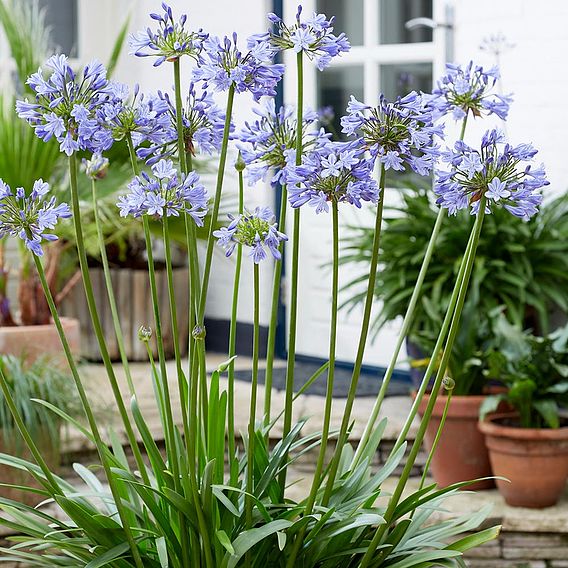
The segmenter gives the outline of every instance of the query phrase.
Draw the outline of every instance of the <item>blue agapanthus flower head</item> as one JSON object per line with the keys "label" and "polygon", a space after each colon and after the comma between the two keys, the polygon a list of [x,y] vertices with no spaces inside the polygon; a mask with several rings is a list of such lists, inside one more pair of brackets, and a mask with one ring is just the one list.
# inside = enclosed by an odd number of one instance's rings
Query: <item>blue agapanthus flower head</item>
{"label": "blue agapanthus flower head", "polygon": [[294,163],[294,156],[290,155],[286,173],[289,200],[292,207],[299,207],[307,203],[318,213],[329,211],[329,202],[345,202],[360,208],[363,201],[377,203],[380,196],[379,186],[373,176],[374,160],[360,143],[330,142],[313,150],[302,157],[302,163],[298,167]]}
{"label": "blue agapanthus flower head", "polygon": [[99,153],[110,149],[114,141],[120,141],[130,136],[135,147],[146,142],[155,144],[161,141],[167,136],[170,125],[168,114],[168,105],[159,97],[155,95],[147,96],[139,92],[138,84],[134,89],[134,93],[131,98],[127,86],[120,84],[113,84],[111,88],[114,96],[96,109],[95,118],[101,127],[93,134],[93,143]]}
{"label": "blue agapanthus flower head", "polygon": [[345,34],[341,32],[337,37],[333,32],[333,17],[329,19],[323,14],[314,13],[311,17],[302,19],[302,6],[298,6],[295,23],[288,25],[278,16],[270,13],[268,17],[273,26],[274,30],[261,34],[254,35],[249,38],[248,43],[250,48],[267,44],[272,45],[281,50],[291,49],[297,53],[303,52],[310,59],[314,60],[318,69],[323,70],[330,64],[333,58],[350,50],[350,44]]}
{"label": "blue agapanthus flower head", "polygon": [[[211,94],[191,83],[182,116],[185,151],[193,156],[199,152],[210,154],[221,149],[225,119],[225,113],[215,102]],[[176,110],[175,106],[167,93],[158,92],[158,97],[166,111],[164,115],[165,124],[159,136],[148,145],[138,148],[137,153],[138,157],[145,160],[150,165],[164,158],[174,155],[177,151],[177,144],[178,140]],[[230,130],[235,129],[231,123]]]}
{"label": "blue agapanthus flower head", "polygon": [[528,219],[536,213],[542,200],[541,188],[548,184],[543,164],[535,168],[532,162],[537,152],[531,144],[521,144],[514,146],[507,143],[502,132],[495,129],[486,132],[482,139],[480,150],[475,149],[460,141],[442,155],[442,160],[449,165],[449,170],[436,172],[435,192],[438,196],[437,203],[448,210],[449,214],[455,214],[459,210],[471,207],[471,214],[477,214],[481,198],[485,196],[487,214],[495,206],[502,206],[514,215],[523,219]]}
{"label": "blue agapanthus flower head", "polygon": [[[295,149],[297,133],[297,118],[294,108],[290,106],[283,106],[276,110],[274,98],[266,98],[252,109],[259,118],[251,123],[247,122],[236,137],[240,141],[237,145],[247,166],[245,171],[250,186],[261,180],[264,180],[269,170],[275,170],[271,183],[286,183],[285,176],[288,152],[295,153]],[[307,111],[303,118],[303,152],[308,151],[312,148],[327,142],[327,135],[321,132],[315,131],[311,128],[318,118],[317,112]]]}
{"label": "blue agapanthus flower head", "polygon": [[192,57],[196,59],[202,49],[203,43],[207,36],[202,30],[192,31],[186,29],[187,15],[182,15],[178,21],[174,20],[172,10],[164,1],[162,4],[163,14],[151,13],[149,17],[158,23],[158,29],[154,30],[149,28],[130,35],[129,40],[130,54],[142,57],[155,56],[154,66],[158,66],[165,61],[174,61],[185,55]]}
{"label": "blue agapanthus flower head", "polygon": [[55,227],[59,219],[71,218],[71,211],[68,205],[64,203],[57,205],[55,197],[49,196],[50,188],[49,184],[40,179],[35,181],[32,190],[27,194],[23,187],[19,187],[14,191],[0,179],[0,237],[10,235],[20,238],[28,249],[37,256],[43,256],[43,251],[41,245],[42,241],[56,241],[58,237],[48,232]]}
{"label": "blue agapanthus flower head", "polygon": [[217,244],[225,250],[228,258],[232,253],[238,243],[249,248],[249,256],[256,265],[268,257],[267,250],[275,260],[281,260],[281,254],[279,248],[281,242],[287,240],[287,236],[283,233],[279,232],[273,212],[267,207],[258,207],[252,212],[247,212],[241,215],[229,215],[230,223],[227,227],[214,231],[213,235],[217,238]]}
{"label": "blue agapanthus flower head", "polygon": [[185,213],[192,217],[198,226],[203,226],[203,218],[207,213],[207,193],[196,172],[192,172],[180,177],[171,160],[161,160],[152,166],[152,176],[145,172],[133,179],[128,187],[130,191],[127,195],[121,196],[117,204],[120,210],[120,215],[124,217],[131,215],[135,217],[139,217],[145,214],[159,218],[165,216],[178,216]]}
{"label": "blue agapanthus flower head", "polygon": [[485,71],[482,66],[475,66],[471,60],[465,67],[449,63],[447,65],[447,73],[438,82],[436,87],[431,94],[425,95],[428,100],[428,104],[436,114],[437,118],[450,113],[456,121],[464,118],[470,113],[476,117],[493,113],[503,120],[507,118],[509,107],[513,100],[511,95],[502,95],[493,91],[499,76],[499,71],[497,66]]}
{"label": "blue agapanthus flower head", "polygon": [[393,102],[387,101],[384,95],[380,95],[379,104],[375,107],[359,102],[352,96],[347,108],[347,115],[341,118],[342,129],[345,134],[359,136],[372,155],[382,163],[386,169],[403,171],[407,166],[420,175],[426,175],[432,170],[439,153],[439,146],[435,140],[443,136],[443,126],[433,124],[433,113],[425,107],[423,97],[414,91],[403,97],[399,97]]}
{"label": "blue agapanthus flower head", "polygon": [[194,81],[204,81],[204,88],[212,87],[217,92],[228,90],[232,85],[237,93],[248,91],[252,93],[257,101],[261,96],[276,96],[275,89],[284,72],[284,66],[273,62],[276,50],[268,44],[254,46],[244,55],[237,46],[237,35],[233,34],[232,38],[225,37],[222,42],[218,37],[209,37],[204,43],[204,48],[199,57],[198,65],[193,71]]}
{"label": "blue agapanthus flower head", "polygon": [[96,136],[101,127],[94,116],[97,109],[115,96],[114,86],[107,81],[105,68],[99,61],[94,61],[85,66],[80,74],[76,75],[68,63],[68,58],[64,55],[54,55],[48,59],[45,65],[51,72],[46,79],[42,68],[28,78],[27,82],[36,94],[36,101],[18,100],[16,106],[17,113],[33,127],[38,137],[46,141],[55,137],[60,144],[60,149],[68,155],[80,150],[97,151]]}
{"label": "blue agapanthus flower head", "polygon": [[85,172],[88,177],[93,180],[97,180],[102,179],[106,176],[108,170],[109,164],[109,160],[103,156],[99,153],[94,153],[90,160],[83,159],[83,164],[85,168]]}

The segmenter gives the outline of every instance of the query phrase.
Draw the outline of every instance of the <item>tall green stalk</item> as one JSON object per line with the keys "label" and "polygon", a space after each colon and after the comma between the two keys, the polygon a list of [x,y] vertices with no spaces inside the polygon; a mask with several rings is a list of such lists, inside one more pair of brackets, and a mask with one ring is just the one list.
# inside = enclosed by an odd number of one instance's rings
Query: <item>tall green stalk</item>
{"label": "tall green stalk", "polygon": [[71,195],[74,227],[81,274],[91,320],[105,368],[123,425],[138,468],[145,483],[149,483],[149,479],[143,459],[131,424],[131,420],[126,409],[120,389],[108,351],[94,295],[88,264],[84,241],[78,193],[77,174],[77,157],[73,153],[69,158],[69,164]]}
{"label": "tall green stalk", "polygon": [[50,289],[47,280],[43,266],[39,257],[32,255],[34,260],[44,294],[49,307],[52,318],[64,350],[90,429],[113,497],[135,564],[139,568],[144,568],[143,562],[131,529],[129,515],[123,504],[121,494],[106,454],[107,448],[101,437],[94,414],[82,382],[70,347],[68,342]]}
{"label": "tall green stalk", "polygon": [[99,217],[96,190],[96,181],[93,179],[91,184],[92,188],[93,212],[103,271],[109,304],[115,333],[122,363],[129,389],[131,395],[135,396],[135,388],[133,382],[126,350],[117,307],[106,249],[103,232]]}
{"label": "tall green stalk", "polygon": [[480,201],[479,209],[472,232],[470,249],[462,261],[463,271],[463,279],[460,286],[456,305],[453,313],[447,341],[432,389],[429,401],[420,424],[417,434],[396,487],[391,497],[386,511],[384,515],[385,523],[379,526],[370,543],[368,548],[361,561],[360,568],[367,568],[372,560],[376,550],[393,519],[393,515],[399,503],[424,438],[448,365],[455,338],[459,330],[459,324],[475,259],[477,248],[485,214],[486,199],[484,195]]}
{"label": "tall green stalk", "polygon": [[[297,325],[298,293],[299,257],[300,237],[300,207],[294,209],[292,246],[292,265],[290,281],[291,296],[290,300],[289,323],[288,351],[285,388],[285,398],[282,439],[290,432],[292,424],[292,414],[296,347]],[[297,55],[297,114],[296,137],[296,165],[301,165],[302,155],[303,121],[303,52],[299,51]],[[283,469],[279,477],[280,488],[283,496],[286,483],[286,468]]]}
{"label": "tall green stalk", "polygon": [[357,352],[339,434],[334,454],[330,465],[328,478],[322,502],[324,506],[329,502],[337,473],[343,447],[347,441],[352,409],[356,395],[357,386],[360,376],[370,324],[370,318],[374,297],[379,254],[382,223],[385,195],[385,165],[381,164],[379,185],[380,191],[380,197],[376,212],[373,243],[369,271],[368,282],[361,328]]}
{"label": "tall green stalk", "polygon": [[[230,361],[228,369],[228,458],[231,484],[236,483],[238,476],[238,461],[236,457],[235,427],[234,423],[235,415],[235,366],[233,358],[236,354],[236,346],[238,303],[241,271],[242,259],[242,244],[238,242],[237,247],[232,302],[230,330],[229,335],[229,357]],[[242,165],[238,162],[239,193],[238,204],[238,210],[240,216],[244,211],[244,185]]]}
{"label": "tall green stalk", "polygon": [[[276,334],[278,323],[278,313],[280,300],[281,288],[282,262],[275,262],[274,267],[271,306],[271,314],[268,331],[265,380],[264,419],[266,426],[270,423],[272,391],[274,362],[276,343]],[[286,185],[281,185],[281,195],[280,210],[278,226],[281,231],[285,230],[287,207],[287,192]],[[284,243],[280,242],[278,250],[283,256]]]}
{"label": "tall green stalk", "polygon": [[254,301],[253,334],[252,376],[248,431],[247,464],[246,490],[245,499],[245,520],[247,529],[252,528],[253,497],[254,491],[254,468],[255,434],[256,410],[257,401],[258,383],[260,323],[259,321],[260,307],[259,297],[260,295],[259,272],[259,266],[256,262],[254,265],[253,286]]}
{"label": "tall green stalk", "polygon": [[209,284],[213,252],[215,241],[213,234],[217,222],[222,192],[226,162],[228,145],[235,92],[234,83],[229,87],[224,128],[216,183],[216,187],[210,223],[205,262],[204,266],[198,312],[197,325],[203,326],[208,288]]}

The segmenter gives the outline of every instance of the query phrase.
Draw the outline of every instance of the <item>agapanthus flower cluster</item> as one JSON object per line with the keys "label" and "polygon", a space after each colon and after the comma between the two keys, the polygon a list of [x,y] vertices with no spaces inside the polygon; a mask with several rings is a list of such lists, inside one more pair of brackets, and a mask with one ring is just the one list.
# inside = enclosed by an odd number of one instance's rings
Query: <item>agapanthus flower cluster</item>
{"label": "agapanthus flower cluster", "polygon": [[229,215],[230,223],[227,227],[223,227],[213,233],[217,239],[217,244],[225,250],[227,258],[232,254],[237,243],[250,248],[249,255],[256,265],[268,257],[267,250],[276,261],[281,259],[279,248],[280,243],[287,240],[287,236],[283,233],[279,232],[273,212],[267,207],[258,207],[252,212],[247,212],[241,215]]}
{"label": "agapanthus flower cluster", "polygon": [[461,120],[470,113],[477,117],[486,114],[494,114],[503,120],[507,118],[509,107],[512,102],[512,96],[499,94],[491,91],[499,78],[499,71],[496,66],[486,71],[480,66],[475,66],[471,60],[470,63],[464,67],[455,64],[447,63],[447,74],[439,80],[436,87],[428,97],[430,105],[438,117],[451,113],[455,120]]}
{"label": "agapanthus flower cluster", "polygon": [[307,204],[315,208],[316,213],[329,212],[329,202],[345,202],[360,208],[363,201],[377,204],[379,197],[379,187],[373,176],[374,160],[360,144],[336,142],[328,142],[327,144],[312,151],[303,156],[301,165],[297,166],[293,164],[292,155],[287,166],[286,179],[288,183],[288,192],[290,204],[295,208]]}
{"label": "agapanthus flower cluster", "polygon": [[347,108],[347,115],[341,118],[342,131],[346,134],[360,136],[366,146],[374,157],[384,164],[384,168],[402,171],[408,166],[419,175],[426,175],[432,170],[439,153],[439,146],[436,142],[436,137],[443,137],[443,129],[441,125],[434,125],[432,112],[426,108],[423,97],[415,92],[411,93],[393,102],[388,102],[382,94],[377,107],[372,107],[358,101],[352,96]]}
{"label": "agapanthus flower cluster", "polygon": [[190,31],[185,28],[187,15],[182,15],[178,21],[174,21],[172,10],[164,1],[162,4],[163,14],[151,13],[149,17],[158,22],[158,30],[147,29],[130,35],[129,40],[130,54],[142,57],[153,56],[157,58],[153,66],[158,66],[165,61],[173,61],[185,55],[195,58],[199,55],[207,35],[201,29],[197,31]]}
{"label": "agapanthus flower cluster", "polygon": [[85,172],[88,177],[93,180],[98,180],[103,179],[106,175],[108,170],[109,164],[109,160],[103,156],[99,153],[94,153],[90,160],[83,159],[83,164],[85,168]]}
{"label": "agapanthus flower cluster", "polygon": [[207,193],[196,172],[191,172],[180,178],[171,160],[161,160],[152,167],[152,176],[145,172],[134,178],[128,186],[130,193],[120,197],[117,204],[123,217],[130,215],[138,217],[144,214],[157,217],[170,216],[178,216],[183,213],[190,215],[198,226],[203,226],[203,218],[207,212]]}
{"label": "agapanthus flower cluster", "polygon": [[[236,137],[240,141],[237,145],[247,166],[245,171],[250,186],[265,178],[267,173],[271,168],[275,171],[270,183],[285,183],[287,156],[291,151],[295,156],[295,150],[297,131],[297,119],[294,108],[290,106],[284,106],[276,111],[274,98],[267,98],[252,109],[260,118],[252,123],[246,122],[244,127]],[[317,112],[309,111],[303,114],[303,152],[308,151],[312,148],[327,142],[327,136],[322,132],[314,131],[310,128],[318,118]]]}
{"label": "agapanthus flower cluster", "polygon": [[275,28],[274,31],[254,35],[249,38],[249,48],[269,43],[280,50],[292,49],[297,53],[302,52],[310,59],[314,60],[318,69],[323,71],[331,62],[332,58],[350,50],[350,44],[345,34],[341,33],[337,36],[333,34],[333,25],[334,17],[329,19],[323,14],[314,13],[310,18],[301,21],[302,6],[298,6],[295,23],[290,26],[286,25],[280,17],[272,13],[267,16]]}
{"label": "agapanthus flower cluster", "polygon": [[63,203],[58,205],[54,196],[48,197],[50,186],[41,179],[35,181],[31,192],[27,196],[24,188],[18,187],[14,193],[9,186],[0,179],[0,238],[9,235],[18,237],[24,241],[26,247],[37,256],[42,256],[43,252],[41,244],[43,240],[48,241],[54,241],[58,239],[56,235],[46,232],[54,228],[59,219],[71,218],[71,211],[68,205]]}
{"label": "agapanthus flower cluster", "polygon": [[47,60],[45,66],[53,71],[46,80],[42,68],[28,78],[27,82],[36,94],[36,102],[17,100],[16,107],[18,115],[29,123],[35,130],[37,136],[45,141],[56,138],[60,145],[60,149],[68,155],[80,150],[96,151],[96,135],[100,126],[94,115],[95,111],[114,97],[114,87],[107,81],[105,68],[100,62],[94,61],[85,66],[81,74],[78,77],[68,64],[68,58],[64,55],[54,55]]}
{"label": "agapanthus flower cluster", "polygon": [[[225,113],[215,102],[211,94],[206,91],[197,91],[195,84],[191,83],[182,116],[185,151],[195,156],[198,151],[210,154],[220,149],[222,143],[225,118]],[[176,111],[175,106],[167,93],[158,92],[158,97],[165,110],[164,117],[165,123],[161,135],[154,140],[150,140],[150,145],[138,148],[137,153],[138,157],[145,160],[150,165],[177,152],[177,145],[178,141]],[[231,132],[234,127],[231,123]]]}
{"label": "agapanthus flower cluster", "polygon": [[155,144],[160,142],[169,135],[170,123],[168,113],[169,109],[167,103],[161,98],[157,96],[140,94],[138,85],[136,85],[132,99],[130,97],[128,88],[120,83],[112,86],[114,97],[95,110],[95,118],[101,127],[93,134],[94,142],[98,152],[103,152],[110,149],[114,141],[120,141],[130,136],[135,147],[145,142]]}
{"label": "agapanthus flower cluster", "polygon": [[542,195],[539,190],[548,184],[543,164],[535,168],[532,163],[537,151],[531,144],[521,144],[514,146],[507,143],[502,132],[495,129],[486,132],[483,137],[480,150],[474,149],[459,140],[453,148],[444,153],[441,160],[449,164],[451,170],[437,172],[435,190],[438,197],[437,203],[448,210],[449,214],[455,214],[459,210],[471,207],[471,214],[477,214],[482,196],[486,197],[486,212],[490,214],[492,206],[502,206],[514,215],[523,219],[528,219],[536,213],[542,200]]}
{"label": "agapanthus flower cluster", "polygon": [[222,42],[216,37],[209,37],[204,43],[204,48],[199,57],[199,62],[192,74],[195,81],[204,81],[204,88],[211,86],[217,91],[227,91],[232,85],[237,93],[250,91],[257,100],[264,96],[276,96],[276,84],[281,80],[284,70],[284,66],[273,62],[276,50],[267,43],[257,44],[244,55],[237,46],[237,35],[233,34],[232,39],[225,37]]}

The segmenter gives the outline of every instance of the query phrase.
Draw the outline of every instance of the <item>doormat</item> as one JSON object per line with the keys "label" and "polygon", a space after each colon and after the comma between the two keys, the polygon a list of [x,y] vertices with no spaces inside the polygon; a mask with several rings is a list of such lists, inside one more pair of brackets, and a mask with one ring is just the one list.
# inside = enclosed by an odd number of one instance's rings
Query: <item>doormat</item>
{"label": "doormat", "polygon": [[[373,371],[363,370],[360,375],[357,390],[357,397],[375,397],[378,393],[382,383],[383,371]],[[347,397],[353,369],[335,365],[334,398],[343,398]],[[305,384],[322,365],[319,363],[296,361],[294,387],[295,392]],[[410,393],[412,386],[410,381],[405,377],[405,373],[395,371],[387,389],[386,396],[404,396]],[[327,369],[308,388],[304,394],[325,396],[327,385]],[[286,367],[275,367],[273,373],[273,388],[278,391],[285,391],[286,377]],[[236,370],[235,379],[251,382],[251,370]],[[261,368],[259,372],[259,383],[264,384],[265,380],[265,370]]]}

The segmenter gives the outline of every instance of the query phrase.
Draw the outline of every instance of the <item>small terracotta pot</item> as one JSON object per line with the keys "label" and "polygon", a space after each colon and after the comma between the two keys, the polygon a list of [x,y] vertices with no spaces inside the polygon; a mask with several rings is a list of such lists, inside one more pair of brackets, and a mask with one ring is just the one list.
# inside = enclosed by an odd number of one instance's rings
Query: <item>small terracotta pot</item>
{"label": "small terracotta pot", "polygon": [[[55,324],[7,327],[0,327],[0,353],[23,357],[26,362],[30,363],[44,356],[48,357],[51,363],[65,369],[68,365]],[[71,318],[60,318],[72,352],[76,357],[80,357],[80,326],[78,320]]]}
{"label": "small terracotta pot", "polygon": [[[434,478],[439,486],[443,487],[456,483],[491,476],[492,472],[489,457],[484,438],[478,428],[480,406],[487,396],[461,396],[453,395],[449,408],[444,428],[431,464],[431,470]],[[425,436],[425,446],[429,453],[440,424],[448,396],[438,395]],[[481,490],[493,488],[496,484],[491,478],[468,486],[464,489],[471,490]],[[431,397],[427,393],[422,400],[419,407],[419,414],[423,415]]]}
{"label": "small terracotta pot", "polygon": [[556,504],[564,491],[568,477],[568,426],[557,429],[529,429],[506,425],[518,416],[514,413],[498,413],[490,416],[484,421],[479,423],[479,429],[484,434],[494,474],[507,479],[511,482],[497,480],[497,485],[507,504],[518,507],[541,508],[552,506]]}

